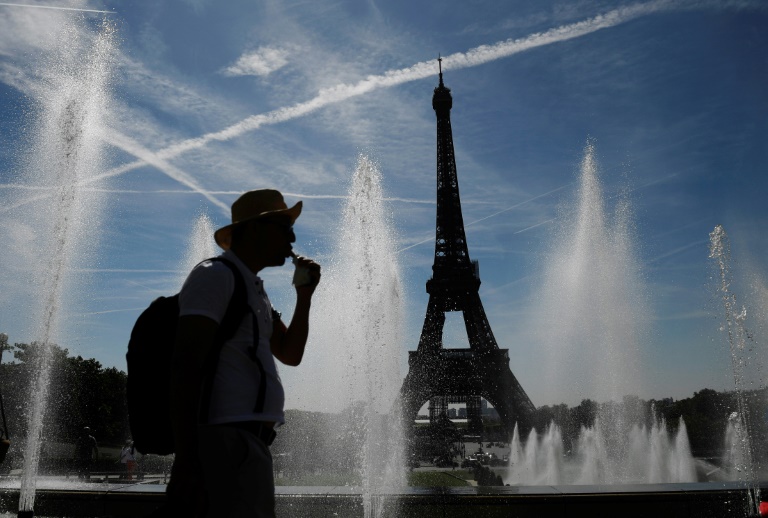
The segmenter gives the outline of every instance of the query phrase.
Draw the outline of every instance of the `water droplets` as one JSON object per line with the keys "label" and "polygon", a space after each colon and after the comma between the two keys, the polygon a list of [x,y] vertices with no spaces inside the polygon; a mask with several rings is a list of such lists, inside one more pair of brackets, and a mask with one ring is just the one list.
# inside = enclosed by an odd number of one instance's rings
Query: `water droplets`
{"label": "water droplets", "polygon": [[[18,249],[32,251],[36,260],[19,267],[19,271],[30,271],[32,282],[40,290],[31,304],[35,329],[30,330],[45,355],[49,354],[49,344],[58,341],[62,318],[61,313],[68,299],[77,300],[76,283],[72,273],[74,263],[82,266],[97,247],[99,215],[103,200],[97,189],[83,189],[101,172],[104,158],[103,134],[110,107],[110,86],[114,49],[114,27],[105,22],[95,34],[74,20],[60,34],[41,66],[34,149],[26,168],[26,183],[40,187],[45,194],[39,201],[26,205],[18,211],[19,219],[42,230],[32,242],[19,243]],[[46,409],[50,375],[47,361],[43,360],[33,387],[32,402],[28,428],[32,431],[27,440],[20,498],[20,510],[29,510],[33,507],[43,419]],[[85,238],[89,240],[88,246],[82,245]]]}
{"label": "water droplets", "polygon": [[554,393],[580,394],[584,397],[604,399],[618,398],[640,389],[639,368],[639,346],[646,334],[650,320],[643,279],[633,240],[631,206],[628,200],[620,200],[612,217],[606,208],[594,143],[591,139],[587,144],[582,162],[579,187],[573,205],[562,211],[552,245],[543,262],[542,282],[536,314],[541,315],[536,332],[549,354],[549,385]]}

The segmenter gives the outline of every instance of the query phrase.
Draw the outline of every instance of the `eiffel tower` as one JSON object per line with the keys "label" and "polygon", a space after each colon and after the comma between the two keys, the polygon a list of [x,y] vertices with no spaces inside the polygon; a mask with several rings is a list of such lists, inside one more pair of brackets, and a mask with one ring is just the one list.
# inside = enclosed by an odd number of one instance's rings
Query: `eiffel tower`
{"label": "eiffel tower", "polygon": [[[482,429],[480,401],[484,397],[496,409],[508,434],[512,433],[516,421],[526,428],[534,406],[510,369],[508,350],[498,347],[479,296],[480,280],[478,262],[470,260],[465,234],[459,192],[450,118],[452,99],[450,89],[444,86],[440,59],[439,86],[434,89],[432,104],[437,116],[437,198],[435,254],[432,277],[426,284],[429,300],[425,319],[417,350],[409,352],[409,370],[399,395],[403,418],[411,422],[425,402],[430,401],[430,422],[446,418],[448,403],[466,403],[469,433],[479,433]],[[462,311],[470,347],[462,349],[444,349],[442,341],[446,312]]]}

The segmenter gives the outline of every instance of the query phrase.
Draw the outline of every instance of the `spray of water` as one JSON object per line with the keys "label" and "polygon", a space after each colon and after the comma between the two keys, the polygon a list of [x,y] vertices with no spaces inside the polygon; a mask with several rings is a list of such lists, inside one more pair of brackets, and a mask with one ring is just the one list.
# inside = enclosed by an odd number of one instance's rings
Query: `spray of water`
{"label": "spray of water", "polygon": [[[301,383],[292,389],[292,396],[313,407],[340,414],[326,435],[334,438],[329,444],[317,446],[336,449],[335,458],[348,465],[327,466],[322,469],[353,472],[362,484],[366,516],[376,516],[377,495],[384,487],[396,489],[404,483],[403,444],[399,418],[391,413],[401,380],[400,359],[403,341],[404,304],[400,270],[393,227],[384,201],[379,168],[371,159],[360,155],[351,181],[332,260],[324,266],[323,281],[315,296],[308,353],[302,366],[304,379],[312,379],[311,383]],[[360,450],[348,456],[348,449],[356,447]]]}
{"label": "spray of water", "polygon": [[710,258],[714,260],[716,287],[724,312],[724,324],[722,328],[726,333],[730,354],[738,411],[730,416],[729,431],[733,434],[728,440],[740,450],[737,454],[731,454],[731,461],[737,464],[731,467],[740,475],[740,479],[747,483],[749,490],[748,513],[759,513],[760,489],[756,482],[757,478],[753,458],[751,439],[751,418],[744,392],[747,387],[747,365],[752,362],[749,351],[752,338],[746,328],[747,310],[745,306],[740,307],[737,301],[736,294],[732,292],[733,280],[731,269],[731,254],[729,238],[722,225],[717,225],[710,234]]}
{"label": "spray of water", "polygon": [[29,276],[31,285],[36,287],[30,308],[34,323],[29,331],[33,337],[38,359],[35,381],[31,392],[19,511],[31,512],[33,508],[42,432],[50,379],[51,345],[57,341],[60,333],[61,313],[64,302],[84,282],[73,279],[71,270],[89,260],[84,252],[94,250],[99,228],[101,200],[96,192],[81,189],[82,183],[99,174],[103,163],[103,145],[99,135],[104,130],[109,103],[109,85],[112,68],[114,28],[105,23],[95,35],[76,22],[62,30],[57,40],[57,47],[45,61],[41,75],[41,92],[36,108],[36,127],[27,163],[22,174],[25,183],[54,191],[56,196],[42,203],[28,206],[17,214],[17,226],[30,232],[23,248],[30,250],[36,259],[34,263],[23,265],[9,261],[10,266]]}
{"label": "spray of water", "polygon": [[555,393],[579,394],[581,398],[616,399],[641,388],[638,375],[638,349],[649,319],[640,266],[635,254],[631,230],[631,212],[629,203],[623,199],[617,204],[615,216],[611,219],[606,212],[594,145],[590,142],[586,147],[580,173],[580,184],[575,205],[564,210],[550,250],[546,257],[538,313],[544,320],[540,326],[540,336],[550,354],[551,376],[549,383]]}
{"label": "spray of water", "polygon": [[218,249],[213,236],[215,229],[211,220],[207,214],[200,214],[194,224],[188,240],[186,251],[181,266],[181,276],[178,283],[180,289],[189,272],[200,262],[204,260],[218,255]]}
{"label": "spray of water", "polygon": [[627,435],[628,443],[627,450],[617,454],[615,449],[609,447],[608,436],[599,418],[589,427],[582,427],[572,452],[565,453],[561,429],[554,422],[549,425],[543,435],[539,436],[534,428],[523,445],[516,427],[512,438],[507,483],[523,485],[583,484],[652,483],[694,482],[698,479],[685,425],[681,417],[676,434],[672,435],[663,419],[656,422],[648,429],[644,426],[634,425]]}
{"label": "spray of water", "polygon": [[745,469],[750,463],[749,459],[744,456],[747,452],[743,445],[743,440],[746,434],[743,428],[743,419],[741,419],[738,412],[733,412],[729,415],[726,428],[725,439],[725,444],[724,467],[737,479],[743,478]]}

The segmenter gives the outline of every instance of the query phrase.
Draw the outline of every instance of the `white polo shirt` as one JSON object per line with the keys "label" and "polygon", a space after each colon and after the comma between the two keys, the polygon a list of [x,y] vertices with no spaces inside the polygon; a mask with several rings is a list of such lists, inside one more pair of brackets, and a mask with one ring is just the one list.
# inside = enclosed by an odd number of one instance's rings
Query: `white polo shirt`
{"label": "white polo shirt", "polygon": [[[254,356],[252,314],[248,312],[232,339],[226,341],[221,350],[213,384],[208,423],[215,424],[243,421],[268,421],[284,424],[284,392],[270,347],[270,340],[272,333],[272,306],[264,289],[262,280],[247,268],[243,262],[231,251],[226,251],[221,256],[235,264],[241,273],[245,282],[250,307],[257,317],[259,332],[259,342]],[[234,290],[235,280],[231,270],[220,261],[205,261],[192,270],[184,284],[179,296],[180,316],[201,315],[221,323]],[[256,408],[263,375],[266,381],[263,410],[259,412]]]}

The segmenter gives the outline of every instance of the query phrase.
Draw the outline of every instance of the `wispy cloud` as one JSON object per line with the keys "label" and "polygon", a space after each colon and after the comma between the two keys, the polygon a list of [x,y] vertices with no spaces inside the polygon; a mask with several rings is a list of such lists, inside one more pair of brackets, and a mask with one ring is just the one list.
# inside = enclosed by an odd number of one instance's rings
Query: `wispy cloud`
{"label": "wispy cloud", "polygon": [[242,76],[259,76],[264,77],[281,68],[287,64],[290,52],[286,49],[270,46],[265,47],[261,47],[253,51],[247,52],[238,58],[234,64],[222,70],[222,74],[229,77]]}
{"label": "wispy cloud", "polygon": [[[391,70],[379,75],[372,75],[355,83],[338,85],[320,90],[318,94],[310,100],[249,117],[222,130],[179,142],[155,153],[158,160],[169,160],[190,151],[199,149],[211,143],[228,141],[267,125],[276,124],[305,116],[324,107],[383,88],[387,88],[433,76],[435,72],[435,61],[431,60],[418,63],[406,68]],[[476,66],[536,48],[584,36],[594,32],[616,26],[636,18],[675,6],[671,1],[655,1],[616,9],[583,21],[558,27],[522,38],[502,41],[491,45],[485,45],[443,57],[444,69],[460,69]],[[145,165],[144,160],[138,160],[106,172],[101,178],[119,175]]]}
{"label": "wispy cloud", "polygon": [[[320,90],[316,96],[310,100],[249,117],[222,130],[209,133],[173,144],[155,152],[151,152],[124,136],[113,134],[109,142],[130,153],[139,159],[113,169],[89,181],[95,181],[120,175],[146,165],[150,165],[210,200],[214,204],[226,212],[228,207],[188,175],[168,162],[185,153],[202,148],[211,143],[228,141],[267,125],[275,124],[302,117],[327,106],[380,89],[399,85],[433,76],[435,72],[435,61],[431,60],[418,63],[406,68],[390,70],[378,75],[372,75],[354,83],[345,83]],[[443,58],[444,68],[453,70],[476,66],[543,46],[578,38],[603,29],[611,28],[639,17],[665,10],[677,8],[688,4],[666,0],[658,0],[624,7],[578,22],[565,25],[521,38],[506,40],[490,45],[482,45],[465,52],[454,53]],[[245,54],[233,65],[224,71],[230,75],[265,75],[285,65],[288,52],[274,47],[262,47],[253,52]]]}
{"label": "wispy cloud", "polygon": [[[151,152],[126,137],[113,133],[110,142],[139,159],[113,169],[91,179],[91,182],[123,174],[149,164],[180,183],[201,194],[223,210],[228,212],[228,206],[212,195],[187,174],[170,164],[170,160],[188,152],[205,147],[210,143],[228,141],[267,125],[275,124],[301,117],[330,105],[383,88],[387,88],[432,76],[435,72],[435,61],[431,60],[418,63],[406,68],[391,70],[379,75],[372,75],[355,83],[346,83],[320,90],[316,96],[310,100],[249,117],[222,130],[182,141],[155,152]],[[600,30],[616,26],[636,18],[674,7],[677,3],[666,0],[658,0],[624,7],[575,23],[565,25],[517,39],[506,40],[490,45],[482,45],[466,51],[443,57],[444,69],[459,69],[476,66],[529,50],[584,36]],[[286,58],[285,51],[271,47],[262,47],[256,51],[245,55],[233,66],[242,73],[248,70],[265,72],[272,67],[283,66]]]}

